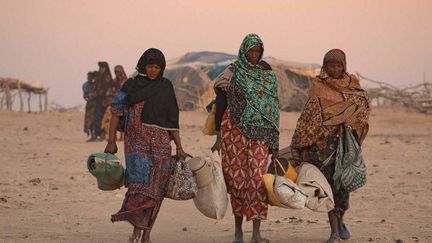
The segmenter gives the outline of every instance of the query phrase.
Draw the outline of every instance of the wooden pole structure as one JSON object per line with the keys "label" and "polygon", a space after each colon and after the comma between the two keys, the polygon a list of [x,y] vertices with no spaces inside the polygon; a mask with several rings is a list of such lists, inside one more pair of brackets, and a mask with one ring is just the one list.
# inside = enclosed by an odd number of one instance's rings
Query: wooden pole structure
{"label": "wooden pole structure", "polygon": [[[4,105],[5,94],[4,93],[1,97],[0,104],[0,109],[3,109]],[[1,91],[4,92],[4,88],[2,87],[1,86]]]}
{"label": "wooden pole structure", "polygon": [[31,112],[31,92],[30,91],[26,92],[28,93],[28,97],[27,101],[28,105],[28,112]]}
{"label": "wooden pole structure", "polygon": [[39,93],[39,106],[40,110],[39,108],[40,112],[42,112],[42,95],[43,94]]}
{"label": "wooden pole structure", "polygon": [[23,108],[24,106],[22,92],[21,87],[21,83],[22,82],[18,81],[18,86],[17,84],[18,88],[18,93],[20,101],[20,112],[23,112]]}
{"label": "wooden pole structure", "polygon": [[8,85],[7,84],[5,88],[6,102],[6,108],[7,110],[11,110],[12,107],[11,102],[11,98],[10,89]]}
{"label": "wooden pole structure", "polygon": [[48,106],[48,90],[46,90],[44,94],[45,101],[44,104],[44,111],[47,112]]}

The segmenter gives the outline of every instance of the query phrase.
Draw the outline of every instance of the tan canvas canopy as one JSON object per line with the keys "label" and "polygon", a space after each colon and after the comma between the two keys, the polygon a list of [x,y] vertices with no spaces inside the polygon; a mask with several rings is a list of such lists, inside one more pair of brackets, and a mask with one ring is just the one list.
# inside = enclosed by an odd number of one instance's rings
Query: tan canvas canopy
{"label": "tan canvas canopy", "polygon": [[[13,110],[13,103],[17,97],[19,101],[19,111],[24,111],[24,103],[23,99],[25,94],[27,95],[27,99],[28,111],[31,112],[31,101],[32,95],[39,95],[39,105],[40,111],[47,111],[48,95],[48,89],[44,87],[43,83],[41,81],[31,80],[22,80],[11,78],[0,78],[0,109]],[[42,95],[44,101],[42,101]]]}

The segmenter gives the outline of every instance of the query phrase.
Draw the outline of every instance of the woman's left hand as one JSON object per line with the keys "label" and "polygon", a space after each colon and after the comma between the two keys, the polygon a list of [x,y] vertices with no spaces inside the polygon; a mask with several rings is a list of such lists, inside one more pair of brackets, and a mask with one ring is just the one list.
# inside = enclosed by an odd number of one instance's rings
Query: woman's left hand
{"label": "woman's left hand", "polygon": [[176,158],[178,159],[185,160],[188,155],[187,154],[182,148],[177,148],[176,151]]}

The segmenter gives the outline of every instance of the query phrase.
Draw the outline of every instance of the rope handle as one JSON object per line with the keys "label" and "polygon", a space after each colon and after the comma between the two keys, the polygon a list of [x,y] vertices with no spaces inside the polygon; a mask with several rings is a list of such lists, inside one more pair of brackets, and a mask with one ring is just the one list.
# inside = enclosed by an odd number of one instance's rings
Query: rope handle
{"label": "rope handle", "polygon": [[[276,158],[274,161],[276,162],[275,164],[274,162],[275,172],[277,172],[276,167],[276,163],[278,164],[280,168],[283,172],[285,175],[287,172],[283,167],[280,161]],[[289,164],[288,165],[289,167]]]}

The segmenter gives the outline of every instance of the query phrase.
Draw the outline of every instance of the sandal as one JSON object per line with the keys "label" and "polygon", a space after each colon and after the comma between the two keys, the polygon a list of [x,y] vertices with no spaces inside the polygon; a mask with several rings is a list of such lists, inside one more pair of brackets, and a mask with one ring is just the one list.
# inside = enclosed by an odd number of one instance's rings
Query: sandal
{"label": "sandal", "polygon": [[325,242],[328,243],[340,242],[341,240],[340,236],[336,233],[332,233],[330,236],[330,238]]}
{"label": "sandal", "polygon": [[350,233],[347,228],[345,224],[341,223],[342,224],[338,224],[339,235],[342,240],[348,240],[350,237]]}

